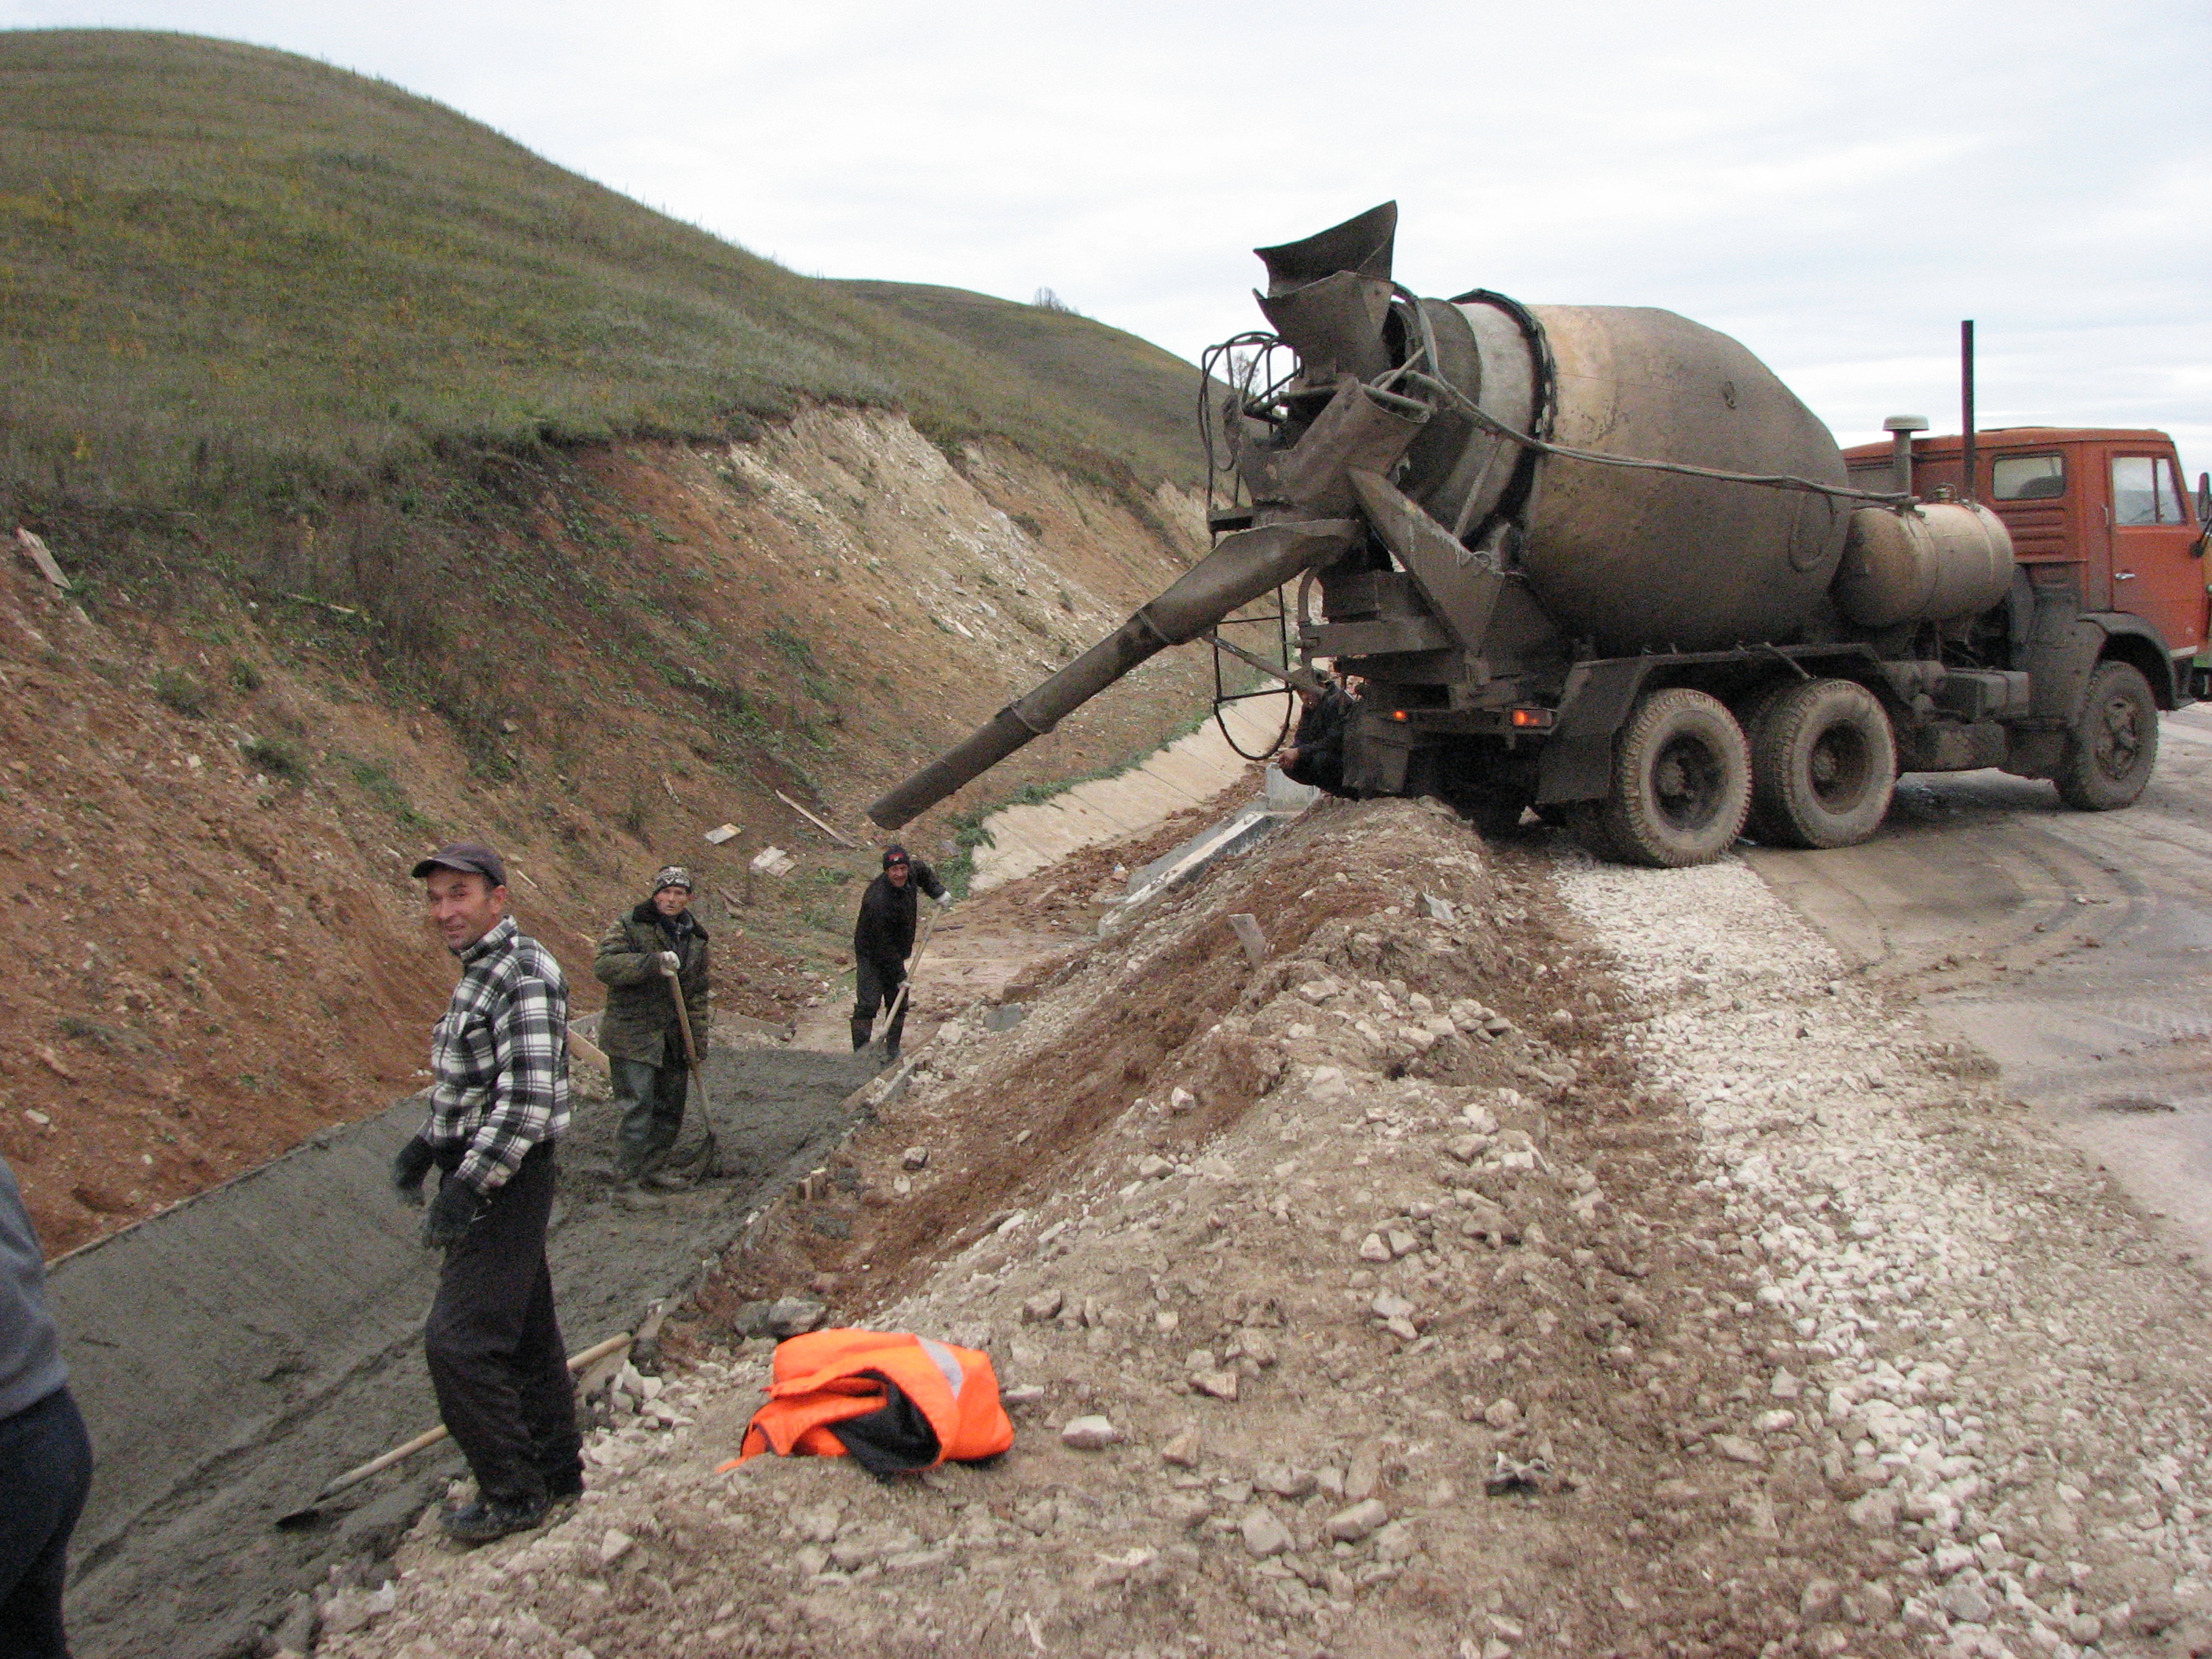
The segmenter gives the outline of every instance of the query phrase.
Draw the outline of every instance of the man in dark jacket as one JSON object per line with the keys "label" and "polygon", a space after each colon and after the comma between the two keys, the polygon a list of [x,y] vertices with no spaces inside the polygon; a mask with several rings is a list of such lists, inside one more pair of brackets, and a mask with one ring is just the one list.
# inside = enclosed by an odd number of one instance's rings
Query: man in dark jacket
{"label": "man in dark jacket", "polygon": [[1356,700],[1340,682],[1328,678],[1317,695],[1301,687],[1296,690],[1304,708],[1291,744],[1282,751],[1278,763],[1285,775],[1295,782],[1319,788],[1333,795],[1344,795],[1343,765],[1346,730],[1357,708]]}
{"label": "man in dark jacket", "polygon": [[[867,1046],[878,1009],[896,1000],[915,936],[919,890],[941,903],[948,902],[945,890],[926,863],[913,859],[903,847],[895,843],[884,851],[882,873],[870,883],[861,899],[854,938],[857,996],[851,1017],[852,1046],[856,1052]],[[898,1057],[907,1006],[902,1002],[886,1032],[886,1053],[894,1060]]]}
{"label": "man in dark jacket", "polygon": [[620,1121],[618,1175],[626,1181],[675,1182],[657,1170],[678,1139],[688,1097],[689,1064],[670,975],[680,988],[695,1046],[703,1061],[711,1020],[708,940],[705,928],[689,913],[694,883],[687,869],[671,866],[656,873],[650,898],[611,924],[598,945],[592,972],[609,989],[598,1043],[608,1056]]}
{"label": "man in dark jacket", "polygon": [[44,1304],[42,1253],[10,1168],[0,1159],[0,1654],[34,1659],[67,1659],[63,1614],[66,1547],[88,1493],[94,1460],[85,1426],[69,1390],[56,1328]]}

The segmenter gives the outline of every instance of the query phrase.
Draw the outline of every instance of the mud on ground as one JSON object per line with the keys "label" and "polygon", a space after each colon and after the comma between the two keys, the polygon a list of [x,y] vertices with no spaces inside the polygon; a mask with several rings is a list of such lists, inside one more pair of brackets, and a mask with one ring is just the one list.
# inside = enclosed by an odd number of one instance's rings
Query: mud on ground
{"label": "mud on ground", "polygon": [[[73,1383],[100,1458],[90,1507],[78,1531],[70,1620],[76,1651],[90,1659],[251,1654],[291,1595],[378,1561],[462,1466],[444,1446],[332,1500],[312,1527],[278,1531],[276,1517],[307,1502],[323,1481],[434,1425],[438,1415],[421,1356],[420,1325],[435,1289],[436,1260],[415,1241],[419,1213],[395,1203],[386,1176],[391,1156],[421,1122],[422,1103],[410,1099],[366,1123],[326,1133],[289,1157],[60,1265],[48,1295],[68,1339]],[[706,1073],[725,1176],[693,1191],[660,1195],[613,1187],[614,1115],[605,1098],[580,1099],[562,1153],[562,1188],[550,1241],[559,1313],[572,1352],[632,1326],[740,1231],[746,1213],[811,1162],[845,1125],[848,1096],[868,1075],[860,1061],[779,1048],[729,1047],[709,1053]]]}
{"label": "mud on ground", "polygon": [[[1832,1356],[1761,1300],[1675,1100],[1649,1087],[1616,1034],[1630,1012],[1527,852],[1486,853],[1449,817],[1407,802],[1330,806],[1028,987],[1028,1018],[994,1034],[977,1014],[951,1022],[814,1202],[784,1201],[753,1226],[669,1346],[690,1360],[647,1417],[597,1438],[590,1492],[560,1525],[463,1557],[422,1538],[402,1551],[394,1612],[328,1644],[335,1655],[871,1653],[1727,1654],[1753,1653],[1832,1623],[1853,1654],[1905,1650],[1887,1574],[1900,1548],[1845,1519],[1861,1486],[1790,1400],[1793,1382]],[[726,1475],[768,1358],[723,1322],[743,1302],[811,1287],[838,1321],[920,1330],[990,1350],[1017,1406],[1018,1445],[999,1462],[878,1487],[843,1461],[757,1461]],[[1109,1419],[1115,1444],[1076,1451],[1056,1431],[1089,1415]],[[1237,946],[1228,916],[1255,915],[1270,946],[1257,967]]]}

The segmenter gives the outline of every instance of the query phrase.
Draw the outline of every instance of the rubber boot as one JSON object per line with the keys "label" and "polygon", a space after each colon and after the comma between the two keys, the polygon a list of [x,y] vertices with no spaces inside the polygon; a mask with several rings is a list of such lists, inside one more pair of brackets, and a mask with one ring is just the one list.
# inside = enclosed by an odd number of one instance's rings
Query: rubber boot
{"label": "rubber boot", "polygon": [[866,1048],[871,1038],[872,1021],[855,1019],[850,1022],[853,1051],[858,1052]]}

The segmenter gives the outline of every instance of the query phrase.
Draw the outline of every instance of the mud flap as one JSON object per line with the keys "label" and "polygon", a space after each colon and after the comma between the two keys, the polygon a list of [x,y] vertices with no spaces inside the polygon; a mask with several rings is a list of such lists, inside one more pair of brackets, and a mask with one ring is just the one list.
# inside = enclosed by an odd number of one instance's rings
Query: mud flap
{"label": "mud flap", "polygon": [[1603,798],[1610,789],[1613,736],[1626,721],[1641,690],[1648,665],[1633,658],[1578,663],[1569,672],[1553,734],[1544,747],[1540,763],[1536,800],[1538,805]]}
{"label": "mud flap", "polygon": [[1353,724],[1346,734],[1343,779],[1346,793],[1357,798],[1399,795],[1405,792],[1413,744],[1403,726],[1363,717]]}

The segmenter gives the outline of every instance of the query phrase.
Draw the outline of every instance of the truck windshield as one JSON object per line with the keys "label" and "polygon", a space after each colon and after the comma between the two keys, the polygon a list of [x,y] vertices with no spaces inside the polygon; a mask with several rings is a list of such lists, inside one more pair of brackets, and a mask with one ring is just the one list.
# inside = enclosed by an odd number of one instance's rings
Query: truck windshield
{"label": "truck windshield", "polygon": [[2190,520],[2172,461],[2166,458],[2121,456],[2112,459],[2112,496],[2114,523],[2123,526],[2188,524]]}
{"label": "truck windshield", "polygon": [[2057,453],[2000,456],[1994,460],[1992,470],[1992,497],[1998,501],[2055,499],[2063,495],[2065,480],[2063,458]]}

